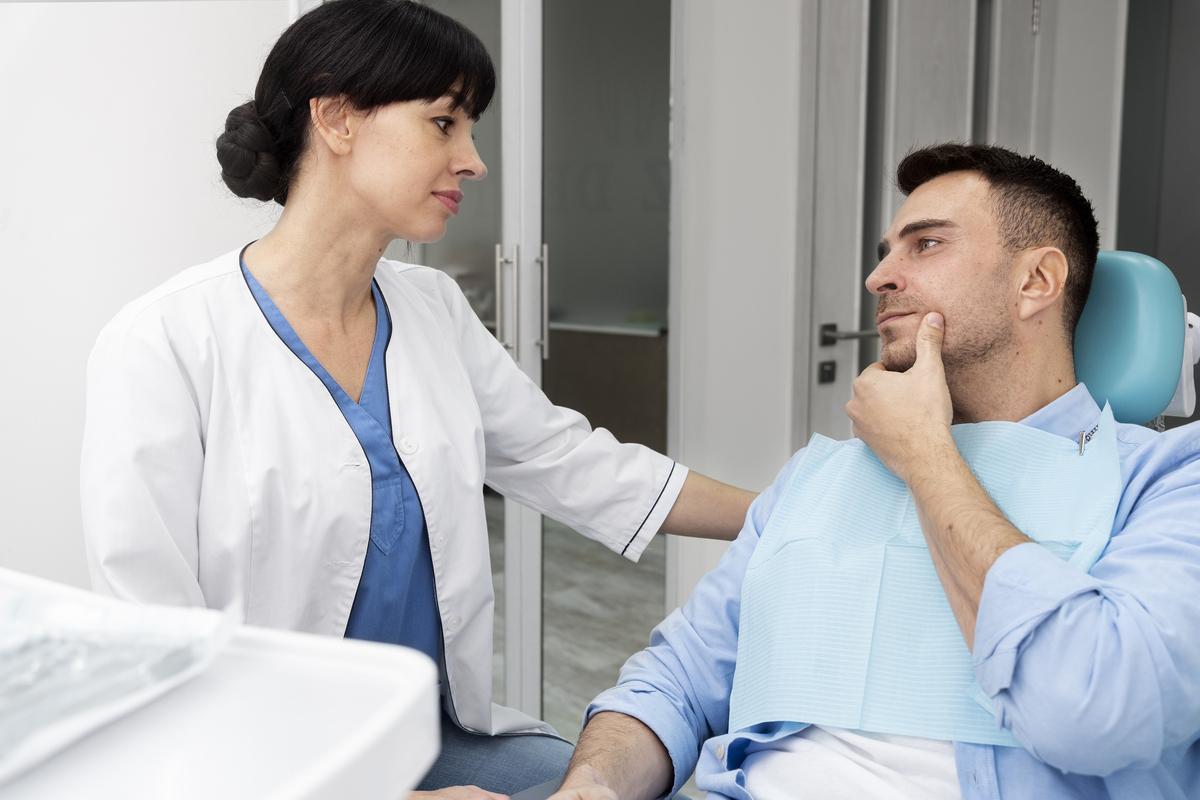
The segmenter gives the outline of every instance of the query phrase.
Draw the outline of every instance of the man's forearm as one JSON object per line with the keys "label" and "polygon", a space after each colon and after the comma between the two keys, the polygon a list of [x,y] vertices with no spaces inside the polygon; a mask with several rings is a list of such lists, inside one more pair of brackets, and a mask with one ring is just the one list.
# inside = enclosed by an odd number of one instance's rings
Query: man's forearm
{"label": "man's forearm", "polygon": [[615,712],[600,712],[590,720],[581,735],[562,787],[563,792],[599,785],[609,788],[622,800],[635,800],[659,797],[671,789],[673,782],[673,765],[666,748],[650,728],[635,718]]}
{"label": "man's forearm", "polygon": [[979,604],[988,571],[1001,554],[1012,547],[1031,540],[1012,525],[984,490],[959,453],[952,441],[933,444],[908,479],[932,558],[948,600],[969,647],[974,646],[974,633]]}

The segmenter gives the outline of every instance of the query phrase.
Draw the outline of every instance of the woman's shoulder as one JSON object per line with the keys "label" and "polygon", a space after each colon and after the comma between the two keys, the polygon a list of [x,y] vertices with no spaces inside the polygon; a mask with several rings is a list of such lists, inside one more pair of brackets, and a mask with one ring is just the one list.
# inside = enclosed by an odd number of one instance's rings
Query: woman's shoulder
{"label": "woman's shoulder", "polygon": [[394,293],[401,293],[424,298],[428,301],[443,306],[453,315],[457,315],[467,303],[457,283],[451,277],[441,270],[431,267],[388,259],[381,259],[376,271],[376,278],[385,294]]}
{"label": "woman's shoulder", "polygon": [[121,308],[109,323],[105,329],[128,329],[151,320],[159,320],[177,315],[189,307],[201,308],[208,305],[208,299],[211,294],[226,290],[232,282],[241,280],[238,256],[239,250],[234,250],[207,262],[186,268]]}
{"label": "woman's shoulder", "polygon": [[124,305],[99,332],[93,353],[130,345],[136,341],[156,349],[163,347],[175,348],[187,340],[198,346],[206,337],[204,332],[219,327],[228,330],[233,316],[241,306],[234,301],[234,295],[239,288],[245,291],[238,258],[239,251],[235,250],[207,262],[184,269],[156,287]]}

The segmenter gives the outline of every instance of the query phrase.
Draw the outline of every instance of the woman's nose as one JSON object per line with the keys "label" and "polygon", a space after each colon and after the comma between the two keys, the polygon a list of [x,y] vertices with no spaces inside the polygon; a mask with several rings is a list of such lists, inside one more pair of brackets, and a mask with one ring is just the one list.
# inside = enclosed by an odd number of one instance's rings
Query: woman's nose
{"label": "woman's nose", "polygon": [[467,179],[476,180],[482,180],[487,174],[487,168],[479,155],[473,140],[469,140],[462,157],[455,171],[457,175]]}

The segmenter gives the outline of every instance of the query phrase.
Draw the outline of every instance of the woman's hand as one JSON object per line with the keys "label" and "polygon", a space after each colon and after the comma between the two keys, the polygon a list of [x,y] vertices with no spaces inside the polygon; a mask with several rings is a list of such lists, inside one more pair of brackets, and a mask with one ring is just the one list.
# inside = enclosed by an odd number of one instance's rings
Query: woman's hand
{"label": "woman's hand", "polygon": [[508,796],[484,790],[476,786],[459,786],[442,788],[435,791],[422,791],[414,792],[409,795],[409,800],[509,800]]}
{"label": "woman's hand", "polygon": [[582,786],[571,789],[563,789],[551,796],[548,800],[618,800],[617,794],[612,790],[606,787],[598,785]]}
{"label": "woman's hand", "polygon": [[561,788],[547,800],[619,800],[618,794],[607,785],[599,771],[587,765],[582,765],[569,769]]}

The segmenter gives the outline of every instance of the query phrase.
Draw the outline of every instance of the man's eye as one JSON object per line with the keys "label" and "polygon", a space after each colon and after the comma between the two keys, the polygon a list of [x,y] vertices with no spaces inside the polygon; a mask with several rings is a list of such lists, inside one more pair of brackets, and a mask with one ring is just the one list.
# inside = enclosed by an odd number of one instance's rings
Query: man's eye
{"label": "man's eye", "polygon": [[918,240],[918,251],[922,252],[939,243],[938,240],[930,238],[923,238]]}
{"label": "man's eye", "polygon": [[448,132],[449,128],[454,124],[453,118],[447,117],[440,117],[433,120],[440,130],[444,133]]}

